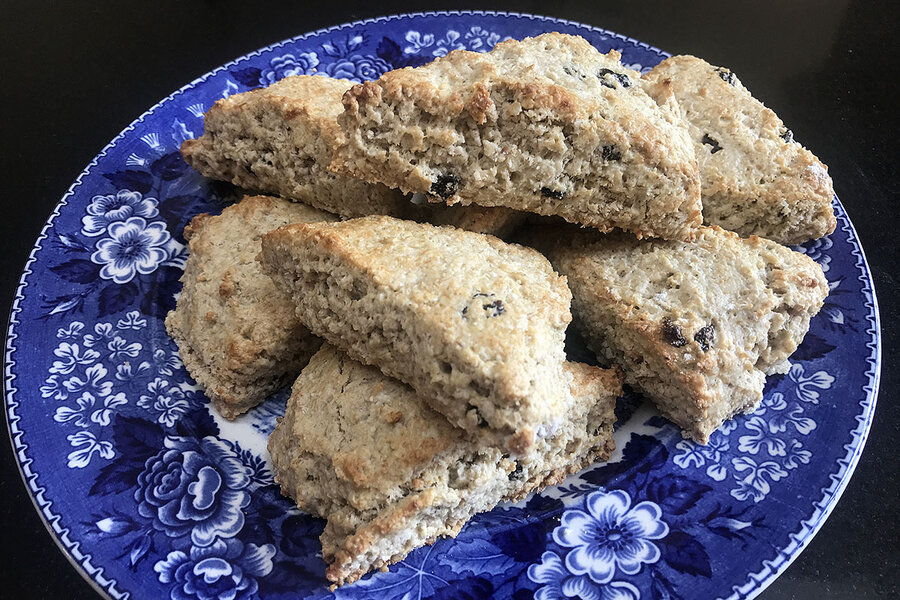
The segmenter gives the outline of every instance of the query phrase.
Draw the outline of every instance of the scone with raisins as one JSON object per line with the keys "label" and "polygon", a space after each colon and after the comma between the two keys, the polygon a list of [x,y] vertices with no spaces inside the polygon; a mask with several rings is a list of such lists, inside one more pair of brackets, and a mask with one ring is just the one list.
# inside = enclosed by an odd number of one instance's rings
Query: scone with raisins
{"label": "scone with raisins", "polygon": [[532,249],[505,243],[491,236],[386,217],[368,217],[328,224],[300,224],[279,229],[263,237],[261,260],[265,270],[293,297],[299,318],[314,332],[358,360],[408,384],[451,422],[513,452],[523,453],[538,439],[554,432],[573,399],[564,382],[564,334],[571,317],[569,288],[544,257]]}
{"label": "scone with raisins", "polygon": [[622,228],[641,236],[689,240],[701,222],[700,179],[693,147],[670,92],[623,66],[616,51],[603,55],[581,37],[552,33],[536,37],[502,42],[486,54],[457,50],[424,66],[390,71],[374,81],[353,86],[343,97],[345,112],[338,117],[346,141],[336,151],[331,167],[336,172],[410,192],[418,192],[449,204],[499,206],[558,217],[603,230]]}
{"label": "scone with raisins", "polygon": [[[574,322],[598,356],[624,368],[626,382],[654,401],[661,413],[681,427],[685,436],[706,444],[711,433],[735,414],[752,411],[760,403],[766,375],[787,370],[787,358],[796,350],[808,330],[811,317],[820,311],[829,288],[821,268],[810,257],[754,235],[746,239],[717,227],[703,227],[694,243],[656,240],[638,240],[626,234],[559,242],[560,232],[543,232],[548,254],[555,268],[566,277],[573,294]],[[567,232],[566,238],[577,237],[577,232]]]}
{"label": "scone with raisins", "polygon": [[643,77],[671,89],[681,110],[699,161],[704,222],[737,232],[743,236],[757,235],[785,244],[797,244],[830,234],[837,226],[832,206],[834,191],[826,166],[814,155],[795,140],[792,133],[774,112],[755,99],[730,70],[712,65],[694,56],[676,56],[665,60]]}
{"label": "scone with raisins", "polygon": [[341,143],[342,135],[336,119],[342,110],[341,95],[354,84],[350,81],[319,76],[303,75],[287,77],[267,87],[233,95],[217,101],[204,116],[205,133],[201,138],[184,141],[181,152],[186,162],[206,177],[230,182],[245,189],[274,194],[344,216],[352,217],[373,214],[406,215],[411,205],[403,194],[385,187],[334,174],[327,169],[335,147]]}

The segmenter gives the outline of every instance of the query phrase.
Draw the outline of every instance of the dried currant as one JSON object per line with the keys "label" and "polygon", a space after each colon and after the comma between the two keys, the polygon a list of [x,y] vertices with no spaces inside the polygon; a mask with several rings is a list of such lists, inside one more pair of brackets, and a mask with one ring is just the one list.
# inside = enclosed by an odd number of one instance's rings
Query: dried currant
{"label": "dried currant", "polygon": [[700,346],[702,351],[707,352],[713,344],[715,340],[715,328],[713,324],[709,324],[699,329],[694,335],[694,339]]}
{"label": "dried currant", "polygon": [[664,318],[662,321],[662,328],[661,328],[663,339],[672,346],[678,348],[685,346],[687,342],[683,335],[681,330],[678,325],[668,318]]}
{"label": "dried currant", "polygon": [[600,68],[597,73],[597,77],[603,86],[614,89],[616,88],[616,82],[626,88],[630,87],[632,84],[630,79],[627,75],[610,70],[606,68]]}
{"label": "dried currant", "polygon": [[563,66],[563,71],[568,75],[572,77],[578,77],[583,79],[587,76],[579,69],[568,66]]}
{"label": "dried currant", "polygon": [[723,149],[717,140],[705,133],[702,139],[702,143],[711,146],[710,154],[714,154],[719,151]]}
{"label": "dried currant", "polygon": [[614,145],[608,145],[602,147],[601,151],[601,155],[604,160],[609,161],[617,161],[621,160],[621,154]]}
{"label": "dried currant", "polygon": [[[472,299],[484,298],[488,299],[480,302],[482,309],[485,313],[486,318],[496,317],[502,315],[507,310],[502,300],[496,299],[490,300],[494,298],[494,294],[490,294],[479,292],[473,295]],[[474,305],[470,301],[469,305],[465,306],[461,311],[462,316],[466,319],[470,306]]]}
{"label": "dried currant", "polygon": [[733,72],[729,69],[722,67],[717,67],[715,70],[721,79],[730,85],[735,86],[735,76]]}
{"label": "dried currant", "polygon": [[566,191],[562,190],[554,190],[550,188],[546,187],[542,187],[540,191],[542,196],[559,200],[564,199]]}
{"label": "dried currant", "polygon": [[504,313],[506,309],[503,304],[502,300],[495,300],[487,304],[484,304],[482,308],[487,311],[489,317],[495,317],[500,315]]}
{"label": "dried currant", "polygon": [[786,128],[785,130],[780,136],[785,142],[789,143],[793,141],[793,134],[791,130]]}
{"label": "dried currant", "polygon": [[442,174],[431,184],[430,193],[446,199],[457,193],[460,180],[456,174]]}

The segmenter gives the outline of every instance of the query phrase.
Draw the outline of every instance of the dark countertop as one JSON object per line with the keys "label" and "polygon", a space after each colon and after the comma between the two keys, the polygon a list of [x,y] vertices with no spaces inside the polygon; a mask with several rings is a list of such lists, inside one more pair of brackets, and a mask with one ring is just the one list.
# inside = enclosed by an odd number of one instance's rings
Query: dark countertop
{"label": "dark countertop", "polygon": [[[900,406],[893,404],[898,392],[898,372],[891,368],[898,345],[898,216],[897,70],[898,30],[895,5],[888,2],[798,0],[766,6],[715,2],[685,3],[650,1],[619,3],[532,0],[527,2],[445,3],[272,3],[260,8],[249,2],[143,3],[98,2],[5,4],[0,23],[0,56],[4,57],[2,107],[2,237],[2,313],[6,315],[26,256],[45,220],[77,175],[104,145],[151,105],[201,74],[251,50],[294,35],[359,18],[419,10],[479,7],[550,15],[610,29],[675,53],[692,53],[733,69],[750,89],[778,113],[801,141],[829,165],[838,193],[858,231],[873,270],[883,326],[883,371],[878,407],[866,450],[840,503],[809,547],[761,597],[766,600],[815,597],[819,600],[900,597],[900,520],[897,515],[898,465],[895,441],[900,435]],[[94,592],[58,550],[38,518],[7,446],[1,452],[0,566],[1,596],[8,598],[94,598]]]}

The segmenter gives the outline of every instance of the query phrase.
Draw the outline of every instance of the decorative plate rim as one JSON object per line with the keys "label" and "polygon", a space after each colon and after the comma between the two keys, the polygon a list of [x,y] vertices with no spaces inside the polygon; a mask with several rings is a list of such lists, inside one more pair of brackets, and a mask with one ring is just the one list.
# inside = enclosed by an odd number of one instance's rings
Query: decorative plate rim
{"label": "decorative plate rim", "polygon": [[[5,345],[3,383],[7,429],[17,468],[31,500],[55,544],[88,584],[106,598],[128,598],[132,593],[119,591],[115,580],[104,577],[104,568],[91,565],[91,555],[80,552],[80,542],[68,539],[69,529],[59,525],[63,515],[52,513],[52,501],[42,498],[47,489],[38,484],[39,475],[30,469],[31,460],[26,453],[29,447],[22,440],[24,433],[18,426],[21,416],[17,414],[15,359],[18,317],[22,310],[21,305],[36,256],[60,212],[98,162],[139,124],[177,96],[195,87],[220,72],[268,51],[315,36],[355,27],[422,17],[442,17],[461,16],[519,18],[563,24],[587,29],[632,43],[665,56],[672,56],[668,52],[634,38],[596,26],[560,18],[509,11],[477,10],[451,10],[401,13],[351,21],[290,37],[246,53],[203,74],[158,101],[129,124],[101,149],[78,175],[54,207],[34,243],[22,270],[8,317]],[[862,388],[867,397],[859,403],[864,411],[855,417],[858,423],[849,433],[852,439],[844,445],[847,454],[837,461],[838,471],[827,474],[832,484],[823,490],[821,499],[815,503],[812,514],[801,521],[799,529],[788,534],[790,541],[772,560],[762,560],[763,569],[747,575],[746,581],[732,586],[732,594],[721,599],[733,600],[757,597],[796,559],[818,532],[840,499],[854,472],[865,446],[874,416],[881,376],[881,329],[879,307],[870,268],[856,230],[839,199],[835,196],[838,207],[847,217],[841,228],[847,233],[856,261],[854,266],[862,272],[856,277],[862,284],[861,292],[867,301],[866,328],[863,334],[870,338],[865,344],[871,350],[865,360],[869,367],[862,375],[867,379]]]}

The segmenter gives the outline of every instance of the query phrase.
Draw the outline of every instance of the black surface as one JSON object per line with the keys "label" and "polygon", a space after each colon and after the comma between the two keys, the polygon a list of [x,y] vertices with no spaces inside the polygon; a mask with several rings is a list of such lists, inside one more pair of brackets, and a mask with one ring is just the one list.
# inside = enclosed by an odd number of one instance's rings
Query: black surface
{"label": "black surface", "polygon": [[[898,95],[897,14],[894,3],[809,0],[739,6],[727,2],[677,3],[665,1],[605,2],[559,0],[483,3],[477,7],[552,15],[614,30],[675,53],[692,53],[730,68],[793,129],[796,137],[829,165],[835,187],[859,233],[873,270],[883,323],[883,373],[878,407],[866,450],[839,506],[803,554],[761,597],[768,600],[791,598],[852,599],[900,597],[897,446],[900,409],[894,402],[899,388],[894,356],[898,346],[898,170],[896,100]],[[251,2],[130,3],[116,2],[41,2],[5,4],[0,12],[2,183],[2,280],[0,313],[7,315],[16,284],[30,248],[56,202],[94,155],[129,123],[157,101],[206,71],[256,48],[304,32],[359,18],[418,10],[474,7],[452,3],[365,3],[356,8],[346,3],[282,2],[255,8]],[[11,451],[4,447],[0,467],[0,598],[93,598],[94,592],[56,548],[38,517],[20,479]]]}

